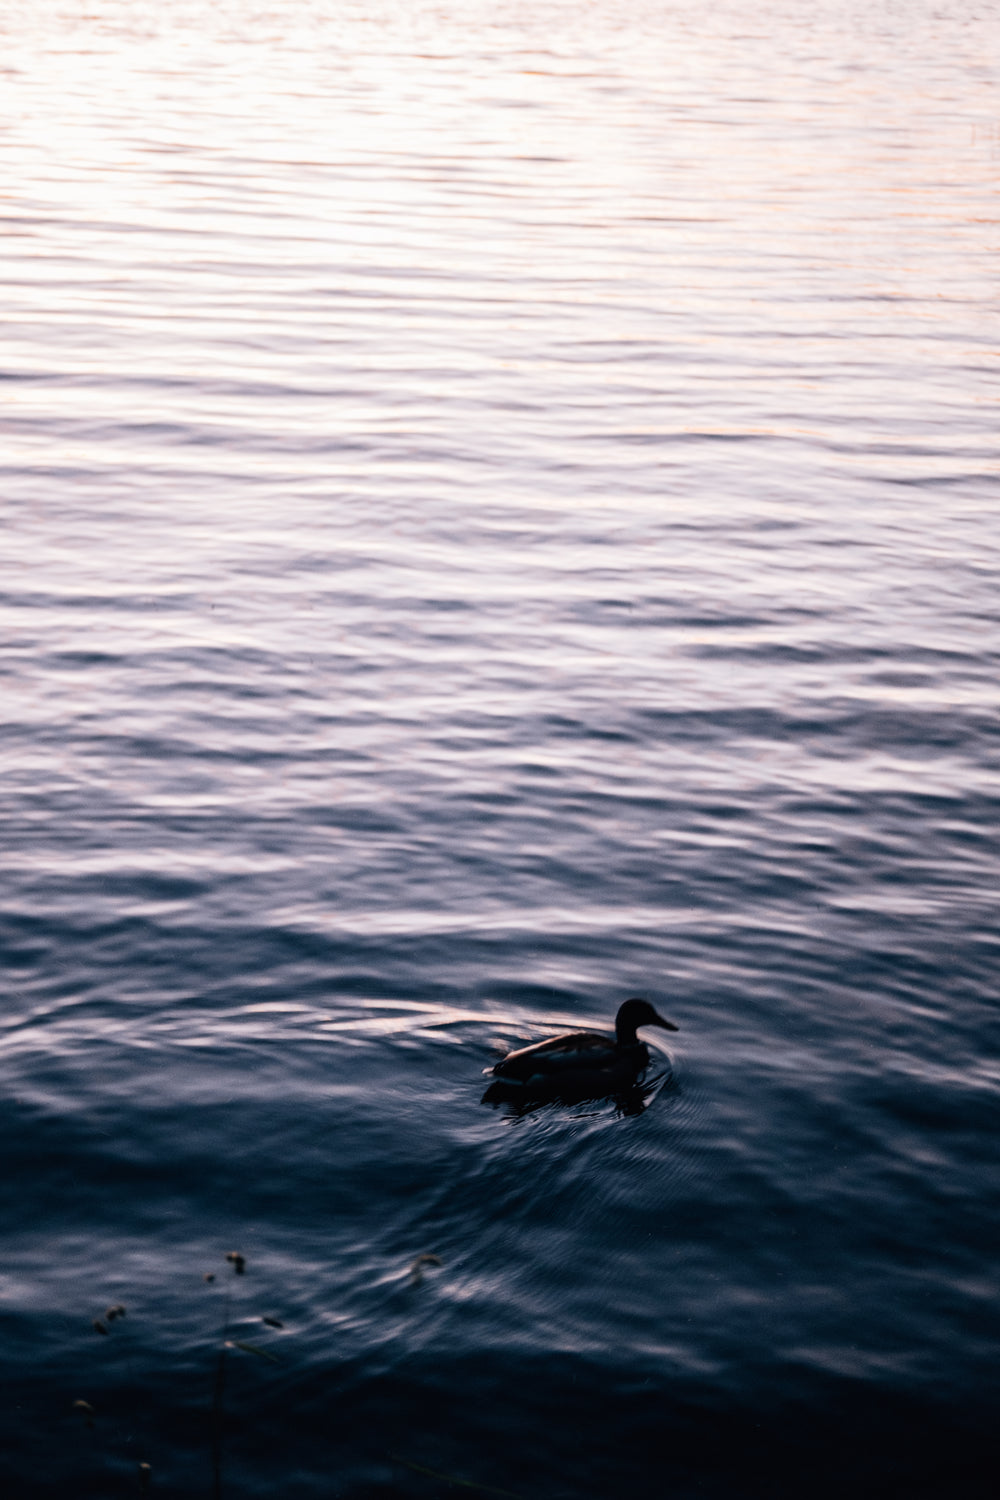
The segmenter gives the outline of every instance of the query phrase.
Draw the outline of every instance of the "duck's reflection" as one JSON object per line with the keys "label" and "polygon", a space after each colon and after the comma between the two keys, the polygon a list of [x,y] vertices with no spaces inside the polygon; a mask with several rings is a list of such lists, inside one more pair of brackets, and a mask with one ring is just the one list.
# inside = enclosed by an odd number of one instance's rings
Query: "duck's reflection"
{"label": "duck's reflection", "polygon": [[551,1106],[576,1106],[587,1103],[598,1105],[612,1105],[616,1116],[621,1118],[640,1115],[648,1106],[659,1090],[668,1074],[664,1072],[650,1078],[637,1079],[629,1085],[607,1094],[595,1094],[591,1088],[576,1087],[565,1081],[539,1090],[529,1089],[499,1079],[490,1084],[481,1097],[481,1103],[504,1108],[506,1117],[512,1122],[524,1118],[540,1109]]}

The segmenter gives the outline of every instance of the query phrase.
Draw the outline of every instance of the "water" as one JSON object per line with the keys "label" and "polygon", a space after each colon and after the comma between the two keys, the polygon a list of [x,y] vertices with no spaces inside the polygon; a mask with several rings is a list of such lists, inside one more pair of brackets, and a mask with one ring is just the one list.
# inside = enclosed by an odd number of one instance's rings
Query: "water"
{"label": "water", "polygon": [[[214,3],[39,0],[3,8],[2,862],[5,1491],[18,1497],[139,1495],[196,1495],[378,1498],[506,1491],[525,1500],[983,1493],[996,1387],[998,813],[997,66],[1000,14],[994,3],[589,4]],[[633,992],[677,1022],[642,1110],[602,1102],[516,1114],[479,1103],[494,1051],[578,1023],[603,1025]]]}

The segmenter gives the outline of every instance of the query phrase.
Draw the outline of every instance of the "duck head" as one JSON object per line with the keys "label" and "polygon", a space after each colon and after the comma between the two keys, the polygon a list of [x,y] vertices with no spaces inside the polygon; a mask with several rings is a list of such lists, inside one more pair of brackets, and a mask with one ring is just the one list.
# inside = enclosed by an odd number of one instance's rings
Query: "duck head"
{"label": "duck head", "polygon": [[635,1043],[637,1038],[636,1034],[639,1027],[653,1025],[669,1031],[677,1031],[678,1027],[673,1023],[661,1017],[647,1000],[637,998],[632,998],[625,1001],[619,1009],[616,1019],[616,1040],[619,1045],[630,1045]]}

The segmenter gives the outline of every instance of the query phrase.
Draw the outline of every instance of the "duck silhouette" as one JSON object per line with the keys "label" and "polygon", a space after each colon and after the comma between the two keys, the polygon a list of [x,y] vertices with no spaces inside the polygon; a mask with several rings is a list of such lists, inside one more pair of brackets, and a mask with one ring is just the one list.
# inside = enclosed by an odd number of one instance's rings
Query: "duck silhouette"
{"label": "duck silhouette", "polygon": [[614,1035],[588,1031],[566,1032],[510,1053],[485,1072],[496,1079],[483,1096],[483,1103],[522,1098],[581,1100],[617,1095],[635,1084],[650,1061],[649,1047],[637,1035],[639,1027],[652,1026],[675,1032],[679,1027],[660,1016],[647,1000],[632,997],[624,1002],[617,1013]]}

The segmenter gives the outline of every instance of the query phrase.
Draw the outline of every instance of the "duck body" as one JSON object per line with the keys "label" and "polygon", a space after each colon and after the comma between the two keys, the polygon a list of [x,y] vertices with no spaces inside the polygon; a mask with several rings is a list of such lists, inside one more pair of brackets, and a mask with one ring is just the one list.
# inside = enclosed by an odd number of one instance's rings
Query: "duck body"
{"label": "duck body", "polygon": [[638,1027],[652,1025],[675,1032],[678,1027],[661,1017],[646,1000],[629,999],[618,1010],[614,1035],[585,1031],[564,1033],[508,1054],[488,1071],[500,1082],[487,1090],[486,1099],[517,1093],[539,1097],[585,1099],[613,1095],[634,1084],[650,1061],[649,1047],[637,1035]]}

